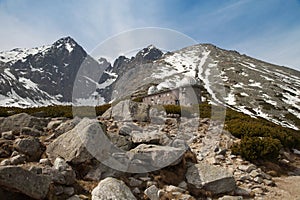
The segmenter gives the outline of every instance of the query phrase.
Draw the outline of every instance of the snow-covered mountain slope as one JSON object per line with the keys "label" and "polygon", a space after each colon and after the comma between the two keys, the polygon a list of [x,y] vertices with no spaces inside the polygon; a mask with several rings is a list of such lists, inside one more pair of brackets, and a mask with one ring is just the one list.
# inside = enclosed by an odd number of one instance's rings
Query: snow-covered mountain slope
{"label": "snow-covered mountain slope", "polygon": [[66,104],[72,102],[72,93],[73,85],[77,72],[83,61],[89,62],[89,64],[97,67],[99,63],[89,56],[87,54],[72,38],[66,37],[57,41],[51,45],[30,49],[14,49],[10,51],[0,52],[0,106],[16,106],[20,107],[29,106],[39,106],[53,104]]}
{"label": "snow-covered mountain slope", "polygon": [[[174,88],[187,84],[199,84],[203,91],[201,95],[212,104],[221,104],[254,117],[261,117],[281,125],[296,129],[300,129],[300,72],[292,69],[267,63],[241,54],[235,51],[224,50],[209,44],[202,44],[191,46],[172,52],[164,53],[152,45],[142,49],[135,57],[129,58],[121,56],[112,64],[101,58],[97,61],[91,58],[70,36],[59,40],[51,45],[30,49],[16,49],[0,53],[0,106],[39,106],[51,104],[66,104],[72,102],[72,97],[77,96],[75,103],[84,104],[93,104],[109,102],[115,99],[136,96],[146,95],[148,91],[157,91],[169,88]],[[77,73],[84,62],[87,66],[81,73],[80,77],[76,80]],[[78,84],[79,92],[75,94],[73,90],[74,82]]]}
{"label": "snow-covered mountain slope", "polygon": [[[104,88],[100,92],[108,100],[127,96],[144,94],[150,87],[156,91],[168,88],[174,88],[190,82],[197,83],[203,86],[203,95],[212,103],[218,103],[252,116],[264,118],[278,124],[295,129],[299,129],[300,121],[300,72],[284,67],[271,64],[240,54],[235,51],[229,51],[221,49],[209,44],[200,44],[169,53],[155,59],[151,62],[135,63],[131,60],[124,57],[118,59],[111,71],[115,69],[117,63],[117,68],[122,70],[122,73],[118,73],[119,69],[114,71],[118,76],[113,84]],[[111,99],[107,98],[109,93],[112,94]]]}

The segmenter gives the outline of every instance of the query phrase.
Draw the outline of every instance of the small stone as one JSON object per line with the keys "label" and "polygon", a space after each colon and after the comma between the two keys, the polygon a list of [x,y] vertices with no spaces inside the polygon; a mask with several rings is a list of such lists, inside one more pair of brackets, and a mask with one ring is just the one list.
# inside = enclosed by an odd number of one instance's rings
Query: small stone
{"label": "small stone", "polygon": [[252,179],[251,178],[249,174],[248,174],[242,176],[237,180],[243,181]]}
{"label": "small stone", "polygon": [[141,192],[138,187],[136,187],[131,191],[136,194],[140,194]]}
{"label": "small stone", "polygon": [[129,184],[131,187],[135,187],[140,186],[143,182],[142,181],[137,179],[133,177],[129,177]]}
{"label": "small stone", "polygon": [[184,181],[183,181],[179,183],[178,187],[179,187],[186,190],[188,187],[187,183]]}
{"label": "small stone", "polygon": [[195,200],[195,198],[188,194],[180,194],[180,200]]}
{"label": "small stone", "polygon": [[252,191],[256,194],[263,194],[264,193],[262,189],[263,188],[254,188]]}
{"label": "small stone", "polygon": [[50,121],[47,126],[48,131],[49,130],[53,130],[57,128],[62,122],[62,120],[52,120],[54,121]]}
{"label": "small stone", "polygon": [[75,183],[76,179],[76,174],[74,170],[72,169],[68,169],[60,173],[64,176],[65,180],[65,184],[68,185],[73,185],[71,184]]}
{"label": "small stone", "polygon": [[266,173],[262,172],[261,174],[263,178],[268,180],[272,180],[272,176]]}
{"label": "small stone", "polygon": [[149,187],[153,185],[157,185],[157,182],[155,181],[147,181],[146,186]]}
{"label": "small stone", "polygon": [[153,185],[149,187],[144,191],[145,196],[146,194],[148,198],[152,200],[159,200],[159,195],[158,193],[159,189],[154,185]]}
{"label": "small stone", "polygon": [[19,155],[19,152],[15,151],[13,151],[11,155],[11,157],[13,157]]}
{"label": "small stone", "polygon": [[241,196],[232,196],[226,195],[224,196],[219,198],[218,200],[243,200],[243,197]]}
{"label": "small stone", "polygon": [[265,180],[263,181],[265,185],[270,186],[275,186],[275,185],[274,181],[270,180]]}
{"label": "small stone", "polygon": [[254,181],[260,184],[264,181],[263,180],[261,177],[256,177],[255,176]]}
{"label": "small stone", "polygon": [[47,165],[51,165],[51,163],[49,159],[45,158],[41,159],[39,161],[40,164]]}
{"label": "small stone", "polygon": [[260,173],[255,170],[252,170],[250,174],[251,177],[255,177],[260,176]]}
{"label": "small stone", "polygon": [[12,165],[15,165],[24,164],[26,160],[26,156],[22,154],[18,155],[17,155],[11,158],[10,159]]}
{"label": "small stone", "polygon": [[217,155],[214,157],[218,160],[225,160],[225,156],[223,155]]}
{"label": "small stone", "polygon": [[9,132],[4,132],[1,134],[3,139],[10,140],[14,140],[15,138],[14,133],[13,135],[13,131],[7,131]]}
{"label": "small stone", "polygon": [[70,197],[66,200],[81,200],[83,199],[79,197],[81,196],[75,195],[74,195]]}
{"label": "small stone", "polygon": [[11,164],[11,160],[9,159],[5,159],[1,161],[0,166],[12,165]]}
{"label": "small stone", "polygon": [[63,194],[64,190],[63,186],[59,185],[55,185],[53,191],[55,195],[59,195]]}
{"label": "small stone", "polygon": [[64,187],[63,189],[63,193],[69,196],[73,195],[75,191],[73,187]]}
{"label": "small stone", "polygon": [[253,170],[257,169],[256,168],[256,166],[252,164],[248,165],[241,165],[237,168],[240,169],[242,171],[249,173]]}
{"label": "small stone", "polygon": [[20,135],[27,135],[35,137],[38,137],[42,135],[42,133],[34,128],[24,127],[22,127],[20,131]]}
{"label": "small stone", "polygon": [[285,164],[289,164],[290,162],[290,161],[286,159],[283,159],[279,160],[280,163]]}
{"label": "small stone", "polygon": [[247,188],[238,187],[234,190],[234,194],[238,196],[250,197],[251,195],[251,190]]}
{"label": "small stone", "polygon": [[69,166],[65,161],[63,158],[57,157],[54,162],[53,167],[59,171],[63,171],[67,169]]}
{"label": "small stone", "polygon": [[211,158],[207,158],[206,161],[211,164],[215,165],[219,164],[219,161],[214,157],[209,157]]}
{"label": "small stone", "polygon": [[165,187],[165,190],[168,192],[178,192],[182,193],[186,191],[185,190],[179,187],[173,186],[174,185],[169,185]]}

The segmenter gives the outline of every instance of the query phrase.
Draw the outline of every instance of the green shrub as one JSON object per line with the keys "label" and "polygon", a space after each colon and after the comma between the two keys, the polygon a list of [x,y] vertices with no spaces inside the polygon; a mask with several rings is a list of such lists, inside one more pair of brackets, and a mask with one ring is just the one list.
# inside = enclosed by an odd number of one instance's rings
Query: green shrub
{"label": "green shrub", "polygon": [[252,161],[259,160],[257,159],[273,160],[277,159],[279,155],[279,152],[282,147],[281,143],[278,139],[274,139],[270,137],[243,137],[241,140],[240,144],[233,145],[232,149],[231,149],[233,154],[235,154],[240,155],[247,160]]}
{"label": "green shrub", "polygon": [[65,105],[54,105],[42,107],[25,108],[7,107],[0,107],[0,117],[6,117],[14,114],[25,113],[35,116],[44,117],[62,117],[73,118],[73,116],[74,112],[77,116],[82,117],[93,117],[101,115],[112,105],[108,104],[105,104],[96,107],[88,106],[73,107],[69,105],[63,106]]}

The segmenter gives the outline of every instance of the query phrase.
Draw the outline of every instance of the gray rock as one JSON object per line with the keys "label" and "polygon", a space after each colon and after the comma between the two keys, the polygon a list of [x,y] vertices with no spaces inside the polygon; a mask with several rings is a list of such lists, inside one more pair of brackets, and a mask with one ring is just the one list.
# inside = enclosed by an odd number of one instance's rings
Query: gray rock
{"label": "gray rock", "polygon": [[186,173],[186,176],[187,182],[197,188],[206,190],[212,192],[212,194],[219,194],[233,191],[236,187],[235,180],[232,174],[226,169],[221,167],[217,167],[203,162],[199,162],[201,163],[191,165],[188,169]]}
{"label": "gray rock", "polygon": [[26,160],[26,156],[24,154],[20,154],[15,156],[14,156],[10,158],[10,161],[12,165],[24,164]]}
{"label": "gray rock", "polygon": [[54,185],[53,188],[52,194],[53,193],[58,196],[59,195],[63,194],[64,192],[64,187],[61,185]]}
{"label": "gray rock", "polygon": [[51,167],[47,166],[42,168],[42,173],[49,176],[54,183],[65,185],[73,185],[76,180],[76,175],[73,169],[68,169],[64,171],[58,171],[58,170]]}
{"label": "gray rock", "polygon": [[11,155],[11,157],[13,157],[20,154],[18,151],[13,151]]}
{"label": "gray rock", "polygon": [[15,140],[14,145],[15,149],[21,153],[22,153],[28,156],[28,160],[31,161],[38,161],[43,151],[42,150],[42,146],[38,138],[30,137],[22,139],[19,138]]}
{"label": "gray rock", "polygon": [[57,137],[64,133],[65,133],[73,129],[81,120],[81,119],[76,116],[74,119],[68,120],[67,121],[62,123],[56,128],[55,129],[55,137]]}
{"label": "gray rock", "polygon": [[19,132],[22,127],[34,127],[39,130],[42,130],[44,126],[45,127],[46,127],[49,121],[49,119],[43,118],[34,117],[29,115],[25,113],[21,113],[19,114],[13,115],[5,118],[2,120],[0,120],[0,132],[12,131],[14,132],[15,131]]}
{"label": "gray rock", "polygon": [[132,123],[128,122],[130,123],[126,123],[119,128],[119,135],[129,136],[130,135],[132,131],[140,131],[141,133],[142,129],[142,128],[131,122]]}
{"label": "gray rock", "polygon": [[28,168],[29,171],[34,173],[37,174],[42,174],[42,167],[37,165],[32,165],[34,166],[30,166],[29,170]]}
{"label": "gray rock", "polygon": [[38,130],[37,130],[34,128],[26,127],[22,127],[20,130],[20,135],[27,135],[36,137],[40,137],[42,134],[42,132]]}
{"label": "gray rock", "polygon": [[137,179],[133,177],[129,177],[129,184],[132,188],[133,187],[141,186],[143,182],[142,181]]}
{"label": "gray rock", "polygon": [[40,159],[39,162],[40,164],[47,165],[51,165],[51,163],[49,159],[47,158],[42,158],[44,159]]}
{"label": "gray rock", "polygon": [[70,197],[66,200],[81,200],[81,199],[78,195],[74,195]]}
{"label": "gray rock", "polygon": [[254,178],[261,175],[257,170],[252,170],[250,174],[250,176]]}
{"label": "gray rock", "polygon": [[54,162],[53,165],[54,168],[59,171],[63,171],[70,167],[65,161],[63,158],[57,157]]}
{"label": "gray rock", "polygon": [[49,122],[47,126],[48,131],[49,130],[53,130],[57,128],[63,121],[61,120],[53,120]]}
{"label": "gray rock", "polygon": [[94,165],[92,169],[88,171],[88,172],[84,178],[86,180],[96,181],[100,181],[100,180],[108,177],[112,177],[116,178],[120,177],[124,175],[124,173],[113,169],[99,162],[95,165]]}
{"label": "gray rock", "polygon": [[239,169],[245,172],[250,173],[251,171],[256,169],[257,167],[255,165],[251,164],[249,165],[239,165],[238,168]]}
{"label": "gray rock", "polygon": [[0,166],[12,165],[11,164],[11,160],[9,159],[5,159],[1,161]]}
{"label": "gray rock", "polygon": [[108,119],[112,118],[117,121],[140,121],[145,122],[150,121],[149,114],[150,105],[141,103],[130,101],[132,100],[126,100],[120,102],[109,109],[102,115],[103,118]]}
{"label": "gray rock", "polygon": [[133,143],[138,144],[144,143],[149,144],[160,144],[160,141],[163,136],[161,132],[155,131],[148,132],[146,131],[141,132],[137,131],[133,131],[131,134],[131,138]]}
{"label": "gray rock", "polygon": [[126,151],[130,150],[133,146],[133,144],[131,140],[130,141],[130,137],[127,137],[113,133],[109,133],[111,134],[108,134],[109,139],[114,145],[122,150]]}
{"label": "gray rock", "polygon": [[182,188],[171,185],[167,185],[166,187],[165,185],[165,191],[170,192],[175,192],[184,193],[185,191],[185,189],[182,189]]}
{"label": "gray rock", "polygon": [[164,124],[166,119],[167,115],[164,109],[160,110],[157,108],[155,108],[151,107],[149,113],[150,120],[151,124]]}
{"label": "gray rock", "polygon": [[251,196],[251,189],[239,187],[237,187],[234,192],[235,195],[240,196],[248,197]]}
{"label": "gray rock", "polygon": [[3,139],[10,140],[14,140],[15,138],[14,133],[13,135],[13,131],[6,131],[8,132],[4,132],[1,134]]}
{"label": "gray rock", "polygon": [[137,199],[135,197],[130,190],[125,184],[123,181],[115,179],[116,178],[114,178],[109,177],[105,179],[101,181],[100,181],[97,187],[93,189],[92,194],[92,200],[110,200],[114,199],[123,200],[133,200]]}
{"label": "gray rock", "polygon": [[73,187],[64,187],[63,189],[63,193],[67,195],[68,196],[69,196],[73,195],[75,191]]}
{"label": "gray rock", "polygon": [[224,196],[219,198],[218,200],[243,200],[243,197],[241,196],[232,196],[226,195]]}
{"label": "gray rock", "polygon": [[51,181],[51,178],[47,176],[43,175],[38,175],[29,171],[26,170],[20,167],[14,166],[0,166],[0,185],[10,190],[18,191],[19,192],[27,195],[35,199],[44,199],[46,196],[48,192]]}
{"label": "gray rock", "polygon": [[263,182],[263,179],[260,177],[255,177],[253,180],[258,183],[259,183],[259,184]]}
{"label": "gray rock", "polygon": [[178,187],[182,188],[183,189],[187,190],[187,183],[184,181],[183,181],[179,183]]}
{"label": "gray rock", "polygon": [[165,166],[174,165],[178,164],[181,160],[184,153],[185,153],[186,149],[179,148],[168,146],[153,145],[145,144],[140,144],[135,148],[126,153],[131,156],[132,160],[136,159],[137,160],[141,161],[140,166],[137,163],[137,167],[142,167],[146,168],[159,169],[165,167]]}
{"label": "gray rock", "polygon": [[86,148],[89,143],[89,140],[93,140],[93,134],[98,134],[97,130],[98,128],[96,122],[98,121],[85,118],[80,123],[76,125],[76,127],[66,133],[61,135],[57,138],[51,143],[47,146],[46,153],[49,159],[53,161],[58,157],[63,157],[66,162],[70,162],[74,164],[78,164],[84,162],[94,157],[90,153]]}
{"label": "gray rock", "polygon": [[67,169],[67,170],[61,172],[61,173],[64,177],[65,181],[64,184],[67,185],[71,185],[75,183],[76,179],[76,175],[75,171],[71,169]]}
{"label": "gray rock", "polygon": [[52,169],[50,170],[48,169],[46,173],[44,168],[42,173],[45,174],[49,175],[50,176],[52,181],[55,183],[61,184],[65,184],[66,182],[64,175],[62,174],[57,170]]}
{"label": "gray rock", "polygon": [[131,191],[135,194],[140,194],[141,192],[138,187],[136,187]]}
{"label": "gray rock", "polygon": [[144,191],[145,196],[146,194],[147,196],[150,200],[159,200],[159,193],[158,195],[159,189],[154,185],[153,185],[149,187]]}

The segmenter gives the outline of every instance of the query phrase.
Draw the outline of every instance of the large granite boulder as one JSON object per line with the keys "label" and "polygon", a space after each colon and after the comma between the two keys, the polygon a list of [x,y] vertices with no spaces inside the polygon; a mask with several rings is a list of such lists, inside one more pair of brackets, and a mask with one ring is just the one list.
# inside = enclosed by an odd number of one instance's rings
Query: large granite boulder
{"label": "large granite boulder", "polygon": [[93,139],[94,134],[98,134],[99,125],[97,121],[92,119],[84,118],[71,130],[66,133],[61,135],[57,138],[51,143],[47,146],[46,153],[52,162],[58,157],[62,157],[66,162],[70,162],[74,164],[79,164],[91,159],[93,157],[87,148],[89,144],[89,141]]}

